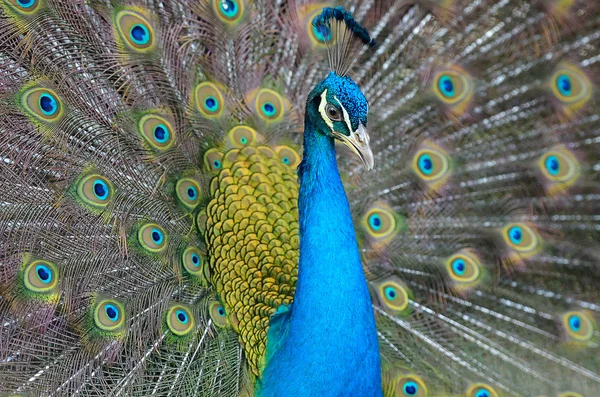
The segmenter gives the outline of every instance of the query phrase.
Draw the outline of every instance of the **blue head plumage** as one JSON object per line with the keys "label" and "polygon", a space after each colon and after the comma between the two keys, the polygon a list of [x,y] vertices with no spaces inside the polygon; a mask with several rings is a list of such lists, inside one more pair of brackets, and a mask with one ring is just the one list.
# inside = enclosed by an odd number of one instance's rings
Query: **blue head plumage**
{"label": "blue head plumage", "polygon": [[369,138],[366,128],[367,122],[368,102],[359,88],[353,80],[346,76],[340,76],[332,72],[317,85],[308,96],[306,112],[307,121],[312,124],[317,132],[337,139],[347,146],[362,159],[368,169],[373,168],[373,155],[369,145]]}
{"label": "blue head plumage", "polygon": [[345,75],[354,62],[358,53],[357,49],[363,45],[375,46],[375,40],[370,37],[369,32],[356,21],[349,12],[340,7],[331,8],[327,7],[312,21],[315,26],[331,32],[340,32],[344,29],[351,34],[338,35],[333,42],[327,40],[328,58],[332,72],[313,89],[308,97],[306,111],[306,122],[310,125],[319,133],[337,139],[347,146],[362,159],[368,169],[373,168],[373,155],[369,146],[369,137],[366,130],[367,122],[368,103],[365,97],[354,81]]}

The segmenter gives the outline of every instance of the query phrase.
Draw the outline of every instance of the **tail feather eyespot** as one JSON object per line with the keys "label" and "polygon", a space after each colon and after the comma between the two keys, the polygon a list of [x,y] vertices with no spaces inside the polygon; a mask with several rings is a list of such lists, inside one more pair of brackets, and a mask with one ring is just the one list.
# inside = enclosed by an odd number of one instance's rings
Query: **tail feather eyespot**
{"label": "tail feather eyespot", "polygon": [[148,144],[155,150],[161,151],[169,149],[173,144],[175,140],[175,132],[170,121],[166,118],[157,114],[147,114],[141,118],[138,124],[138,133],[144,140]]}
{"label": "tail feather eyespot", "polygon": [[220,20],[227,25],[231,26],[235,26],[241,21],[244,15],[246,6],[243,0],[213,0],[212,3],[215,14],[218,18]]}
{"label": "tail feather eyespot", "polygon": [[566,62],[561,64],[555,69],[548,82],[549,87],[556,104],[559,109],[565,116],[570,117],[574,115],[577,111],[584,107],[591,98],[593,93],[593,87],[589,78],[581,68],[571,63]]}
{"label": "tail feather eyespot", "polygon": [[139,228],[137,237],[139,242],[143,249],[151,253],[158,253],[163,251],[167,246],[167,235],[163,228],[158,225],[154,223],[149,223],[143,225]]}
{"label": "tail feather eyespot", "polygon": [[417,178],[432,191],[437,191],[443,186],[448,179],[451,173],[451,161],[450,157],[446,151],[427,139],[420,145],[412,159],[412,169]]}
{"label": "tail feather eyespot", "polygon": [[195,179],[186,177],[184,178],[180,178],[177,182],[175,188],[176,195],[178,199],[183,205],[189,209],[193,209],[197,207],[200,202],[202,195],[201,189],[199,183]]}
{"label": "tail feather eyespot", "polygon": [[374,284],[375,292],[377,300],[382,307],[393,314],[403,316],[411,313],[410,302],[412,298],[412,291],[401,281],[395,277],[390,277]]}
{"label": "tail feather eyespot", "polygon": [[36,121],[49,124],[59,122],[63,117],[65,112],[65,108],[61,99],[54,91],[48,88],[40,87],[35,87],[24,91],[21,95],[20,103],[23,109],[28,115],[33,117]]}
{"label": "tail feather eyespot", "polygon": [[195,327],[195,319],[193,313],[187,306],[180,304],[175,304],[170,306],[165,315],[165,322],[168,329],[174,334],[179,337],[185,336],[191,333]]}
{"label": "tail feather eyespot", "polygon": [[133,8],[120,10],[115,16],[114,22],[120,44],[128,50],[136,52],[147,52],[154,49],[157,41],[155,30],[150,22],[150,18],[143,9]]}
{"label": "tail feather eyespot", "polygon": [[114,299],[100,299],[95,304],[92,309],[94,321],[95,325],[102,331],[115,332],[120,331],[124,327],[126,316],[124,306],[118,301]]}
{"label": "tail feather eyespot", "polygon": [[472,101],[474,90],[474,84],[471,76],[463,69],[455,65],[451,65],[438,71],[434,76],[432,89],[436,98],[454,114],[458,116],[463,115],[469,108]]}
{"label": "tail feather eyespot", "polygon": [[99,174],[92,174],[81,178],[77,184],[77,196],[85,204],[94,208],[106,208],[111,201],[114,195],[114,189],[112,183],[105,177]]}

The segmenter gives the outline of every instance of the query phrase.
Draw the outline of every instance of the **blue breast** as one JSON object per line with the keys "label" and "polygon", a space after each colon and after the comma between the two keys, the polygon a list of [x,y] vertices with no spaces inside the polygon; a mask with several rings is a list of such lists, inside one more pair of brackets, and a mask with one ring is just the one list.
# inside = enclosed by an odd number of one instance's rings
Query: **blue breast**
{"label": "blue breast", "polygon": [[257,384],[256,396],[382,396],[378,341],[370,297],[363,272],[349,206],[338,171],[332,139],[312,131],[306,125],[304,159],[301,168],[301,183],[299,199],[300,223],[300,254],[298,283],[293,307],[281,308],[271,321],[268,337],[266,364],[261,378]]}

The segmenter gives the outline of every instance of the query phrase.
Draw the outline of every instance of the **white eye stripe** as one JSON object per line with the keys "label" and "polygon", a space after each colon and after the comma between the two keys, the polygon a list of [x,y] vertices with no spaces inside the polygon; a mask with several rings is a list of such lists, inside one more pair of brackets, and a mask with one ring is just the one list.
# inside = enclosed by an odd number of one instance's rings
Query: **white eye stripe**
{"label": "white eye stripe", "polygon": [[337,97],[334,96],[334,98],[338,103],[343,112],[344,120],[350,133],[354,132],[352,128],[348,112],[346,110]]}
{"label": "white eye stripe", "polygon": [[327,89],[325,89],[321,95],[321,99],[320,103],[319,108],[318,108],[322,118],[326,123],[329,127],[333,134],[334,130],[333,123],[329,118],[326,113],[327,98],[326,97],[327,93]]}

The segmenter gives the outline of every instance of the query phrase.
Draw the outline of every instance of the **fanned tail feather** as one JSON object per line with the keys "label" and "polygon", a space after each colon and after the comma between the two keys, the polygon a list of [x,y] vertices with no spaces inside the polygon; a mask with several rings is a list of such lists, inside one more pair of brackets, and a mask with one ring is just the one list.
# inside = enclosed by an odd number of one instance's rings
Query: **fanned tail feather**
{"label": "fanned tail feather", "polygon": [[[317,16],[328,4],[298,0],[280,1],[208,0],[122,3],[43,0],[4,0],[0,5],[0,392],[10,395],[169,396],[250,396],[262,368],[269,319],[280,305],[293,301],[298,243],[295,170],[301,159],[302,116],[308,91],[329,72],[326,47],[343,41],[338,28],[319,23]],[[369,171],[341,146],[337,157],[351,205],[377,323],[386,396],[510,396],[591,397],[599,395],[600,229],[600,104],[597,90],[600,71],[600,18],[598,5],[586,0],[467,0],[373,1],[349,1],[344,6],[368,30],[378,46],[356,48],[356,59],[342,61],[369,101],[369,126],[376,169]],[[237,237],[226,240],[214,230],[217,223]]]}

